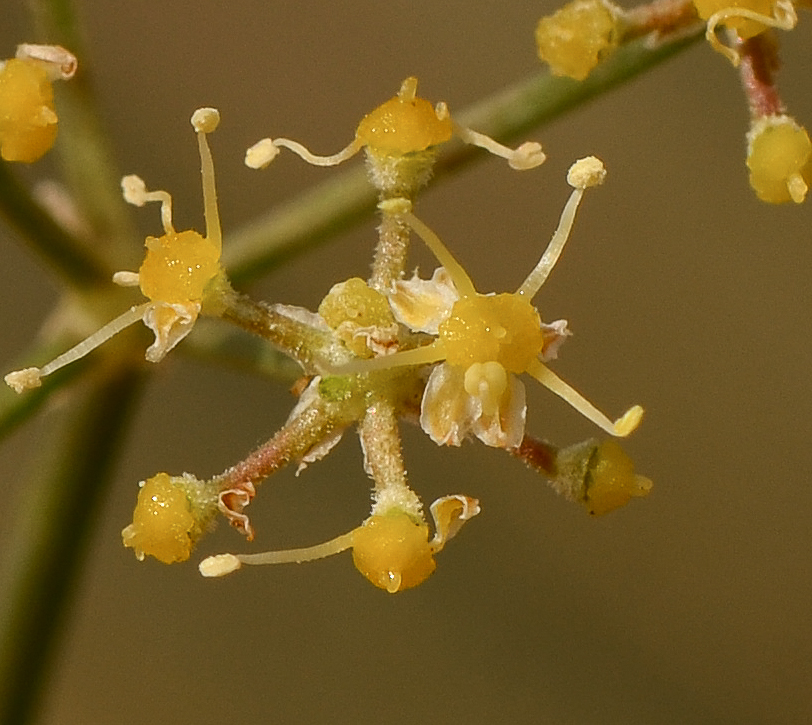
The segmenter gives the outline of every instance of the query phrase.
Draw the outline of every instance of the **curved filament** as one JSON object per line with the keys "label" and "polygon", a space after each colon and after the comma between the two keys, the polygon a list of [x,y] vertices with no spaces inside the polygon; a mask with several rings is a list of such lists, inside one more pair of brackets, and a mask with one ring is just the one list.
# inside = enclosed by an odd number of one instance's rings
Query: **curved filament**
{"label": "curved filament", "polygon": [[440,263],[446,270],[461,297],[469,297],[477,294],[473,283],[463,268],[435,233],[425,224],[410,212],[404,212],[400,216],[426,244]]}
{"label": "curved filament", "polygon": [[631,408],[620,418],[613,422],[567,383],[562,380],[538,360],[534,360],[526,371],[543,385],[563,399],[583,415],[611,435],[619,437],[625,437],[635,430],[642,418],[643,410],[639,405]]}

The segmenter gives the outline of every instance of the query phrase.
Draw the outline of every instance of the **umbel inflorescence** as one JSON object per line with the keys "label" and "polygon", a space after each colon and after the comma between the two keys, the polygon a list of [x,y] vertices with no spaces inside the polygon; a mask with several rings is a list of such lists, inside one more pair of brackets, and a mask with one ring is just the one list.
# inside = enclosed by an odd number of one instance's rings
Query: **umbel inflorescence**
{"label": "umbel inflorescence", "polygon": [[[524,378],[532,377],[614,438],[626,436],[639,425],[643,409],[636,405],[612,421],[550,368],[569,332],[566,321],[543,322],[533,302],[565,247],[584,191],[603,183],[607,171],[593,156],[574,163],[566,179],[573,189],[552,238],[536,265],[511,293],[482,292],[433,230],[414,214],[414,198],[430,178],[438,148],[454,135],[505,158],[513,169],[530,170],[545,161],[540,145],[530,142],[513,150],[455,122],[446,104],[433,105],[418,96],[416,79],[408,78],[396,96],[364,117],[348,147],[333,156],[317,156],[295,141],[274,137],[257,142],[246,154],[247,166],[266,168],[282,148],[291,150],[310,163],[330,167],[364,149],[370,181],[379,192],[379,234],[370,277],[339,281],[326,294],[317,311],[255,301],[233,289],[220,262],[223,239],[217,207],[214,168],[207,137],[219,126],[219,112],[208,107],[196,110],[191,120],[200,147],[206,232],[174,229],[170,193],[150,190],[138,176],[122,179],[123,198],[136,206],[158,202],[163,234],[145,239],[146,255],[138,271],[118,272],[112,282],[138,288],[147,301],[136,304],[82,342],[45,365],[9,373],[5,381],[19,393],[40,385],[42,378],[88,354],[127,326],[141,320],[156,336],[145,357],[156,364],[192,331],[198,317],[206,314],[245,329],[291,357],[302,369],[298,401],[282,428],[250,455],[210,479],[161,472],[141,483],[132,523],[122,531],[123,542],[141,559],[148,555],[166,563],[185,561],[219,514],[252,541],[255,532],[246,511],[261,481],[292,462],[302,467],[326,456],[349,427],[356,427],[363,452],[365,472],[373,481],[371,514],[357,527],[325,543],[299,549],[242,555],[222,554],[206,558],[199,566],[205,576],[220,576],[247,564],[302,562],[352,549],[354,565],[373,584],[392,593],[414,587],[435,571],[435,557],[466,521],[480,513],[479,501],[463,493],[449,493],[429,505],[431,531],[420,498],[408,484],[399,435],[400,420],[416,422],[436,444],[458,446],[472,437],[521,459],[547,476],[556,490],[598,516],[648,493],[651,482],[635,473],[631,461],[612,438],[558,449],[526,433]],[[406,275],[409,241],[414,231],[440,263],[429,279]]]}

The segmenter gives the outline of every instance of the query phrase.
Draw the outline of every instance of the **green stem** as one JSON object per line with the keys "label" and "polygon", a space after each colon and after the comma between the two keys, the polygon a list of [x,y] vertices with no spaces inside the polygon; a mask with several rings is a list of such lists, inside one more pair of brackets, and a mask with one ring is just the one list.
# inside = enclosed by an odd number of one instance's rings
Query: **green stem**
{"label": "green stem", "polygon": [[[61,369],[43,379],[41,387],[26,391],[22,394],[17,394],[4,384],[0,388],[0,440],[11,434],[21,425],[36,414],[49,399],[51,395],[60,390],[85,372],[92,363],[92,359],[85,358]],[[66,349],[62,337],[57,341],[34,345],[24,357],[16,360],[13,369],[17,370],[34,365],[39,365],[44,360],[50,360]]]}
{"label": "green stem", "polygon": [[96,238],[105,240],[103,247],[109,266],[120,269],[137,262],[141,245],[134,243],[135,235],[129,211],[121,196],[120,189],[121,175],[114,161],[114,154],[103,125],[93,90],[89,59],[83,40],[77,12],[71,0],[28,0],[40,38],[45,42],[63,45],[78,57],[79,67],[76,76],[67,82],[58,84],[55,90],[60,129],[57,144],[64,180],[80,208],[84,218],[90,225]]}
{"label": "green stem", "polygon": [[371,288],[385,294],[389,291],[394,281],[400,279],[403,275],[406,263],[410,238],[410,229],[400,216],[383,210],[379,227],[379,240],[376,247],[369,284]]}
{"label": "green stem", "polygon": [[257,302],[244,295],[229,291],[222,300],[224,307],[221,313],[223,319],[235,324],[247,331],[267,340],[299,363],[306,372],[311,373],[323,368],[347,363],[350,359],[349,351],[328,331],[319,329],[296,317],[296,308],[291,308],[291,315],[283,314],[283,308]]}
{"label": "green stem", "polygon": [[399,493],[404,499],[417,499],[409,489],[402,454],[400,434],[396,412],[392,402],[384,397],[371,397],[366,412],[359,426],[359,435],[365,455],[365,466],[369,475],[373,479],[376,493],[380,494],[386,491]]}
{"label": "green stem", "polygon": [[377,202],[377,193],[369,183],[363,167],[357,167],[337,174],[291,201],[275,208],[267,214],[243,227],[225,239],[223,254],[224,265],[233,284],[240,287],[260,277],[266,272],[308,249],[332,238],[341,231],[350,227],[372,213]]}
{"label": "green stem", "polygon": [[1,590],[4,594],[0,613],[0,722],[21,725],[33,721],[51,657],[55,649],[81,566],[89,534],[109,482],[116,452],[139,389],[137,373],[126,366],[117,368],[102,380],[96,380],[82,400],[67,409],[63,436],[54,449],[54,457],[38,465],[36,478],[21,497],[23,509],[6,558]]}
{"label": "green stem", "polygon": [[67,280],[72,286],[85,286],[109,282],[111,273],[104,263],[88,251],[81,241],[65,229],[35,200],[13,172],[8,162],[0,161],[0,213],[25,239],[28,243],[44,260],[46,264]]}
{"label": "green stem", "polygon": [[[377,199],[375,191],[367,180],[365,169],[359,166],[335,176],[296,199],[280,206],[268,214],[229,236],[224,253],[224,260],[231,280],[239,286],[259,277],[285,260],[328,239],[373,212]],[[649,47],[644,38],[621,47],[582,82],[551,76],[544,70],[457,114],[460,123],[504,141],[510,141],[621,84],[688,47],[702,36],[702,27],[692,33],[663,40],[656,47]],[[477,159],[485,158],[485,152],[470,146],[451,143],[440,152],[434,175],[435,181]]]}
{"label": "green stem", "polygon": [[[271,346],[263,339],[223,325],[214,320],[200,319],[196,322],[194,334],[189,336],[172,354],[179,354],[211,364],[251,373],[283,383],[290,384],[302,376],[302,368],[287,355]],[[3,416],[2,399],[0,399],[0,438],[3,431]]]}

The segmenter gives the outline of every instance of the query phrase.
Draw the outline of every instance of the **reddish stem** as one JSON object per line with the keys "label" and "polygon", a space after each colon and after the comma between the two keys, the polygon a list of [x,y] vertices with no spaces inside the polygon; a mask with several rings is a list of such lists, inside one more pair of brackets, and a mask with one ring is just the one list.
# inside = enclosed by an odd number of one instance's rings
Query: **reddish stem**
{"label": "reddish stem", "polygon": [[220,489],[218,507],[234,527],[247,536],[249,541],[253,539],[254,532],[248,517],[243,511],[256,495],[256,485],[272,474],[296,460],[300,460],[315,446],[328,438],[344,425],[336,417],[329,415],[320,405],[312,405],[286,423],[272,438],[249,454],[245,459],[221,474],[216,480]]}
{"label": "reddish stem", "polygon": [[699,21],[695,6],[691,0],[654,0],[656,1],[629,9],[624,15],[626,26],[623,32],[623,40],[627,41],[654,32],[661,37],[671,35],[681,30],[692,28]]}
{"label": "reddish stem", "polygon": [[780,63],[777,52],[777,45],[771,34],[762,33],[745,41],[740,41],[738,47],[741,60],[739,68],[741,80],[752,118],[781,114],[786,111],[774,83],[774,73],[778,70]]}
{"label": "reddish stem", "polygon": [[516,448],[508,449],[509,453],[544,475],[551,478],[557,475],[556,457],[559,449],[541,440],[525,435],[520,445]]}

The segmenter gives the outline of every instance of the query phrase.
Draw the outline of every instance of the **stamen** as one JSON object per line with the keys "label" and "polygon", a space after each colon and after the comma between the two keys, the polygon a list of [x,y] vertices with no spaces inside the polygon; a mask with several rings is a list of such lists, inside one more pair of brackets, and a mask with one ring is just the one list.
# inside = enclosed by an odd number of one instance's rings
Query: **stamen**
{"label": "stamen", "polygon": [[257,142],[246,150],[244,159],[244,163],[247,167],[258,170],[266,168],[280,153],[280,149],[273,144],[273,140],[269,138],[264,138]]}
{"label": "stamen", "polygon": [[68,80],[74,76],[78,67],[78,62],[75,56],[63,47],[56,45],[19,44],[16,50],[16,58],[41,61],[45,65],[49,80]]}
{"label": "stamen", "polygon": [[115,273],[112,278],[113,283],[121,287],[138,287],[140,284],[140,277],[139,273],[130,271],[120,271]]}
{"label": "stamen", "polygon": [[734,67],[738,67],[740,60],[739,52],[721,43],[716,33],[717,26],[724,25],[727,20],[738,18],[742,18],[754,21],[766,26],[786,30],[791,30],[796,26],[798,18],[793,3],[789,0],[778,0],[773,6],[774,16],[766,16],[747,8],[733,7],[723,8],[709,17],[707,22],[706,37],[712,48],[726,56],[730,60]]}
{"label": "stamen", "polygon": [[[316,166],[334,166],[339,164],[355,155],[362,148],[362,143],[357,139],[353,140],[349,145],[336,154],[329,156],[325,156],[315,155],[300,143],[284,138],[272,139],[271,143],[276,147],[284,147],[294,152],[307,162]],[[246,163],[251,152],[258,144],[248,150],[246,157]],[[262,140],[260,144],[268,140]],[[264,165],[270,162],[270,158]]]}
{"label": "stamen", "polygon": [[121,185],[124,198],[126,202],[141,208],[146,202],[157,201],[161,203],[161,217],[162,225],[166,234],[174,234],[175,232],[172,222],[172,203],[171,196],[168,192],[161,190],[148,192],[145,183],[138,175],[127,175],[122,178]]}
{"label": "stamen", "polygon": [[527,170],[540,165],[546,160],[546,156],[543,152],[541,145],[536,142],[525,142],[514,150],[481,133],[455,123],[455,132],[464,142],[484,149],[495,155],[507,159],[511,168],[518,170]]}
{"label": "stamen", "polygon": [[388,355],[384,355],[369,359],[357,360],[328,369],[332,375],[343,375],[360,374],[404,366],[430,364],[444,359],[447,355],[441,340],[436,340],[431,344],[408,350],[404,350]]}
{"label": "stamen", "polygon": [[434,232],[410,212],[402,213],[402,218],[421,238],[427,245],[440,263],[445,268],[461,297],[469,297],[476,294],[475,288],[469,276]]}
{"label": "stamen", "polygon": [[643,410],[641,406],[634,406],[618,419],[613,422],[580,394],[556,375],[538,360],[533,360],[526,371],[543,385],[563,399],[583,415],[611,435],[619,437],[625,437],[635,430],[643,417]]}
{"label": "stamen", "polygon": [[528,300],[532,300],[546,280],[557,261],[569,237],[584,190],[601,184],[605,178],[606,172],[602,162],[595,157],[591,156],[576,161],[568,171],[567,181],[574,189],[562,212],[558,226],[549,244],[539,262],[519,288],[516,294],[526,296]]}
{"label": "stamen", "polygon": [[208,557],[199,564],[200,573],[206,577],[218,577],[232,572],[240,568],[242,564],[253,565],[292,563],[299,563],[321,559],[344,551],[352,547],[355,529],[326,542],[310,547],[243,555],[224,554]]}
{"label": "stamen", "polygon": [[222,237],[217,200],[213,159],[207,141],[206,134],[213,132],[219,124],[220,119],[219,112],[213,108],[200,108],[195,111],[191,119],[192,124],[197,134],[201,163],[202,181],[204,201],[204,213],[206,224],[206,239],[214,245],[219,254],[222,249]]}
{"label": "stamen", "polygon": [[519,296],[526,297],[528,301],[533,299],[543,285],[557,261],[567,241],[574,222],[576,212],[583,194],[583,189],[574,189],[563,211],[557,228],[539,262],[516,292]]}
{"label": "stamen", "polygon": [[416,97],[418,81],[416,77],[409,77],[403,81],[397,95],[400,100],[404,102],[412,102]]}
{"label": "stamen", "polygon": [[145,312],[151,303],[146,303],[132,308],[108,323],[91,335],[41,368],[28,368],[22,371],[16,371],[6,375],[5,380],[9,386],[19,393],[27,389],[40,386],[42,378],[60,369],[85,356],[122,330],[143,318]]}

